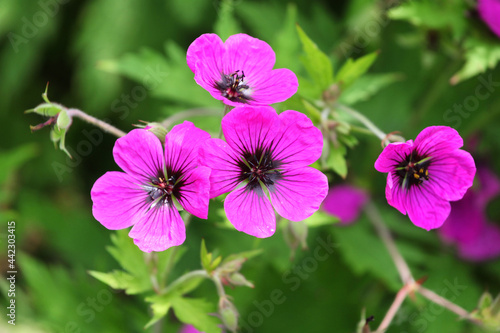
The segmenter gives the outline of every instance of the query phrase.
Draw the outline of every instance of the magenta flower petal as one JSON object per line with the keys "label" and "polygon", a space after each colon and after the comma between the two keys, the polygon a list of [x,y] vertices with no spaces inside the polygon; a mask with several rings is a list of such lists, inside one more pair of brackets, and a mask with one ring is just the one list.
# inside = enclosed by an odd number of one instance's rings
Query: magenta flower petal
{"label": "magenta flower petal", "polygon": [[245,104],[258,105],[266,105],[283,101],[289,98],[298,90],[298,80],[294,73],[288,70],[273,70],[275,59],[275,53],[267,43],[244,34],[231,35],[224,44],[216,34],[204,34],[196,39],[189,47],[187,51],[187,62],[189,67],[194,73],[196,82],[205,89],[215,98],[222,101],[228,105],[237,106]]}
{"label": "magenta flower petal", "polygon": [[129,237],[133,238],[136,245],[144,252],[158,251],[162,251],[170,247],[182,244],[185,240],[185,226],[175,206],[165,206],[165,205],[154,209],[150,209],[147,213],[142,216],[138,222],[134,225],[129,233]]}
{"label": "magenta flower petal", "polygon": [[479,14],[481,18],[498,37],[500,37],[500,1],[496,0],[478,0],[478,8]]}
{"label": "magenta flower petal", "polygon": [[105,174],[96,181],[91,191],[91,196],[93,203],[93,215],[102,225],[111,230],[116,230],[126,228],[136,223],[137,219],[145,213],[147,209],[141,196],[143,191],[135,178],[125,173],[113,171]]}
{"label": "magenta flower petal", "polygon": [[[302,168],[283,172],[283,177],[277,180],[274,185],[268,187],[272,203],[278,214],[287,219],[293,221],[300,221],[306,219],[319,209],[328,192],[328,181],[326,176],[316,169],[308,167]],[[299,207],[302,209],[297,209]]]}
{"label": "magenta flower petal", "polygon": [[472,261],[481,261],[490,260],[499,256],[500,256],[500,226],[490,223],[485,223],[478,237],[470,241],[459,243],[458,249],[460,257]]}
{"label": "magenta flower petal", "polygon": [[258,237],[267,237],[273,234],[275,229],[275,216],[269,200],[264,194],[267,190],[270,194],[272,203],[280,215],[291,220],[300,220],[309,216],[318,209],[328,190],[327,178],[320,172],[306,166],[319,158],[323,142],[321,134],[305,116],[295,111],[287,111],[278,116],[272,107],[265,106],[243,106],[237,107],[223,118],[222,128],[227,144],[218,139],[207,140],[200,150],[200,164],[211,168],[211,197],[232,191],[225,200],[225,210],[229,219],[237,229]]}
{"label": "magenta flower petal", "polygon": [[186,175],[184,179],[184,183],[179,193],[179,198],[177,199],[183,208],[190,213],[202,219],[207,219],[208,215],[208,207],[207,202],[209,198],[210,190],[210,182],[209,180],[211,169],[203,166],[199,166]]}
{"label": "magenta flower petal", "polygon": [[210,169],[198,166],[199,147],[209,137],[208,133],[198,129],[188,122],[175,126],[165,137],[165,156],[160,141],[153,133],[143,129],[134,130],[116,141],[113,152],[116,161],[127,173],[108,172],[96,181],[91,191],[94,217],[106,227],[110,229],[119,229],[134,226],[129,234],[140,249],[146,252],[155,251],[162,251],[172,246],[181,244],[185,238],[185,227],[174,203],[175,199],[187,211],[201,218],[207,218],[208,210]]}
{"label": "magenta flower petal", "polygon": [[465,195],[461,200],[451,203],[451,212],[446,222],[439,231],[441,238],[447,243],[455,244],[458,250],[458,254],[460,257],[470,261],[480,261],[489,260],[494,258],[500,256],[500,226],[494,224],[488,221],[486,214],[486,208],[489,201],[499,194],[500,187],[499,181],[495,174],[485,167],[478,168],[479,183],[476,187],[469,189]]}
{"label": "magenta flower petal", "polygon": [[345,225],[350,224],[358,219],[362,209],[368,199],[368,196],[365,191],[350,185],[342,184],[344,185],[338,185],[331,188],[323,203],[322,207],[324,211],[339,218],[341,224]]}
{"label": "magenta flower petal", "polygon": [[272,236],[276,229],[276,220],[274,211],[269,200],[264,193],[262,189],[256,190],[252,190],[244,187],[235,190],[228,195],[224,202],[224,207],[227,217],[234,227],[238,230],[259,238],[263,238]]}
{"label": "magenta flower petal", "polygon": [[231,149],[226,142],[220,139],[212,139],[204,142],[204,144],[200,150],[200,164],[209,167],[212,171],[210,177],[210,199],[233,190],[241,181],[237,179],[240,175],[240,171],[237,163],[238,157]]}
{"label": "magenta flower petal", "polygon": [[409,218],[415,225],[424,229],[429,230],[441,227],[450,213],[451,208],[449,201],[447,201],[435,196],[430,187],[420,186],[408,191],[401,200],[406,200],[405,205]]}
{"label": "magenta flower petal", "polygon": [[280,114],[279,118],[281,125],[280,129],[277,134],[272,143],[275,152],[274,156],[284,164],[293,164],[294,167],[310,165],[320,158],[323,146],[323,137],[321,131],[315,127],[308,117],[301,113],[294,111],[285,111]]}
{"label": "magenta flower petal", "polygon": [[410,154],[412,150],[413,142],[414,141],[410,140],[406,142],[396,142],[391,144],[384,148],[384,149],[375,163],[375,169],[380,172],[387,173],[393,171],[395,162],[399,162],[399,160]]}
{"label": "magenta flower petal", "polygon": [[210,138],[210,134],[203,130],[196,128],[190,121],[184,121],[183,123],[175,126],[172,129],[166,136],[165,141],[165,155],[166,165],[168,165],[171,170],[167,170],[167,173],[178,172],[187,172],[198,166],[198,151],[201,144],[205,141]]}
{"label": "magenta flower petal", "polygon": [[259,106],[255,107],[249,106],[243,106],[238,108],[238,115],[231,112],[224,117],[221,124],[225,138],[229,146],[234,150],[240,153],[247,151],[254,151],[263,146],[270,146],[274,139],[280,126],[280,121],[278,116],[273,108],[269,106]]}
{"label": "magenta flower petal", "polygon": [[386,197],[389,204],[404,214],[408,213],[409,218],[414,224],[427,230],[441,226],[448,216],[450,211],[449,201],[459,200],[472,185],[476,170],[474,160],[469,153],[459,149],[463,144],[463,140],[455,130],[445,126],[433,126],[425,129],[418,135],[414,142],[410,140],[405,143],[390,143],[380,155],[375,163],[375,168],[379,171],[388,173],[386,189]]}
{"label": "magenta flower petal", "polygon": [[147,130],[139,129],[134,129],[125,136],[117,139],[113,151],[115,162],[128,174],[142,182],[149,180],[149,176],[158,170],[163,169],[164,163],[163,151],[161,143],[155,135]]}
{"label": "magenta flower petal", "polygon": [[190,325],[184,325],[179,333],[203,333],[199,331],[194,327],[195,326]]}

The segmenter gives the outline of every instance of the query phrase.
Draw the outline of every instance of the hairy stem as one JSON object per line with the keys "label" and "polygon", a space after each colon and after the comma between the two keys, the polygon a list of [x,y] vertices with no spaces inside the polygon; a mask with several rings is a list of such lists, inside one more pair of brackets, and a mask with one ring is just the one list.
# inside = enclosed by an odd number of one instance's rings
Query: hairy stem
{"label": "hairy stem", "polygon": [[398,250],[392,237],[388,229],[384,223],[377,209],[373,203],[369,202],[365,207],[365,210],[369,219],[372,223],[387,249],[397,269],[403,284],[412,283],[415,281],[412,275],[408,265]]}
{"label": "hairy stem", "polygon": [[445,308],[461,317],[472,321],[478,324],[478,321],[470,316],[469,312],[457,305],[428,289],[421,286],[419,286],[416,290],[424,297],[433,302]]}
{"label": "hairy stem", "polygon": [[117,138],[122,137],[126,135],[126,133],[115,127],[105,122],[94,117],[89,115],[82,111],[77,109],[67,109],[67,113],[70,118],[79,118],[103,130],[104,131],[116,136]]}
{"label": "hairy stem", "polygon": [[404,285],[398,292],[392,304],[383,319],[379,326],[375,332],[376,333],[383,333],[389,326],[396,314],[408,294],[409,290],[409,285]]}
{"label": "hairy stem", "polygon": [[376,136],[382,141],[387,140],[388,136],[388,135],[381,130],[370,120],[365,116],[356,110],[353,109],[342,104],[336,103],[334,107],[343,111],[350,115],[356,119],[361,123],[372,133]]}
{"label": "hairy stem", "polygon": [[210,278],[205,270],[196,270],[187,273],[181,276],[171,283],[162,293],[162,294],[166,294],[171,291],[178,287],[180,285],[191,279],[199,277],[208,278]]}

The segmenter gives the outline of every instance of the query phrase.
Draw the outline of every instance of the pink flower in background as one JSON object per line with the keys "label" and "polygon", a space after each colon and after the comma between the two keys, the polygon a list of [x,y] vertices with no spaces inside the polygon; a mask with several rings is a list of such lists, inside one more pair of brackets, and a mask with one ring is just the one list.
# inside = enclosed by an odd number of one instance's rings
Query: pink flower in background
{"label": "pink flower in background", "polygon": [[133,130],[116,141],[113,151],[115,161],[125,172],[109,171],[96,181],[91,191],[94,217],[108,229],[115,230],[133,226],[129,234],[139,248],[144,252],[162,251],[170,247],[182,244],[185,239],[185,226],[174,203],[174,199],[188,212],[200,218],[207,218],[210,185],[209,181],[210,169],[197,165],[198,150],[201,143],[211,135],[197,128],[190,122],[185,122],[174,127],[165,137],[165,155],[160,141],[153,133],[142,129]]}
{"label": "pink flower in background", "polygon": [[180,333],[204,333],[199,331],[193,326],[191,325],[184,325],[179,332]]}
{"label": "pink flower in background", "polygon": [[468,188],[472,186],[476,170],[474,160],[469,153],[460,149],[463,145],[463,141],[457,131],[449,127],[443,126],[432,126],[424,129],[414,141],[401,142],[388,144],[375,162],[375,169],[380,172],[387,172],[386,198],[389,204],[404,214],[408,213],[409,218],[415,225],[428,230],[440,227],[444,222],[450,213],[450,201],[461,200]]}
{"label": "pink flower in background", "polygon": [[478,0],[478,8],[479,14],[481,18],[498,37],[500,37],[500,0]]}
{"label": "pink flower in background", "polygon": [[445,242],[449,243],[456,244],[459,256],[467,260],[474,261],[481,261],[491,259],[500,256],[500,226],[488,221],[486,214],[486,207],[489,201],[500,194],[500,179],[489,170],[485,168],[478,168],[479,188],[472,188],[468,190],[462,200],[451,203],[451,212],[443,227],[439,229],[440,235]]}
{"label": "pink flower in background", "polygon": [[[212,168],[210,198],[216,197],[224,193],[231,192],[224,201],[224,208],[229,220],[238,230],[260,238],[272,236],[276,228],[276,220],[273,205],[279,215],[289,220],[299,221],[309,217],[317,210],[328,192],[328,184],[326,176],[318,170],[307,166],[316,161],[321,155],[323,143],[322,134],[304,114],[294,111],[286,111],[278,115],[272,107],[266,106],[257,107],[245,106],[236,108],[222,119],[222,129],[227,143],[220,139],[211,139],[206,141],[200,150],[200,164]],[[268,190],[271,202],[266,194]]]}
{"label": "pink flower in background", "polygon": [[267,105],[284,101],[297,92],[298,82],[296,75],[289,69],[273,69],[275,62],[275,54],[271,47],[263,41],[244,34],[238,34],[230,36],[225,43],[215,34],[203,34],[190,45],[187,51],[187,64],[194,73],[196,82],[205,89],[215,98],[222,101],[228,105],[236,106],[244,104],[259,105]]}
{"label": "pink flower in background", "polygon": [[364,205],[368,199],[366,192],[353,186],[344,184],[342,185],[338,185],[331,188],[323,203],[322,207],[324,211],[339,218],[341,224],[345,225],[350,224],[359,218],[359,216]]}

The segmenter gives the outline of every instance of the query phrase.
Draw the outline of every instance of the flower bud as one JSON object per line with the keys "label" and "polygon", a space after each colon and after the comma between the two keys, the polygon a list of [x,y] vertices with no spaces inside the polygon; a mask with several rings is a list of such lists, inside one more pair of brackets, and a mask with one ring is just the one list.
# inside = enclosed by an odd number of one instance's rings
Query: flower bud
{"label": "flower bud", "polygon": [[231,332],[236,332],[238,325],[238,320],[239,314],[235,306],[229,301],[227,297],[222,297],[219,302],[219,313],[222,321],[226,328]]}
{"label": "flower bud", "polygon": [[254,288],[254,285],[244,277],[241,273],[237,272],[236,272],[229,275],[226,280],[228,283],[234,286],[246,286],[252,288]]}
{"label": "flower bud", "polygon": [[151,132],[157,136],[160,140],[163,144],[165,140],[165,138],[166,134],[167,136],[168,131],[161,123],[155,122],[148,122],[140,121],[144,124],[139,124],[133,126],[137,126],[136,127],[145,129]]}

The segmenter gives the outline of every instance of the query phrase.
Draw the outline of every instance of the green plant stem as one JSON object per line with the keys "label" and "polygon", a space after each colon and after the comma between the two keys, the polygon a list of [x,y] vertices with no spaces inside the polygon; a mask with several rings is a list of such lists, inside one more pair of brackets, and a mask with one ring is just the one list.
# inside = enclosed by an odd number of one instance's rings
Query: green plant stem
{"label": "green plant stem", "polygon": [[206,271],[204,270],[197,270],[186,273],[175,280],[163,290],[161,294],[166,294],[178,287],[180,285],[184,283],[189,280],[197,277],[210,278]]}
{"label": "green plant stem", "polygon": [[343,111],[351,116],[357,120],[361,123],[372,133],[382,141],[387,140],[388,136],[388,135],[381,130],[370,120],[365,116],[356,110],[339,103],[336,103],[334,106],[335,108]]}
{"label": "green plant stem", "polygon": [[376,331],[373,333],[383,333],[389,326],[396,314],[403,302],[406,298],[408,294],[409,290],[409,285],[404,285],[398,292],[393,302]]}
{"label": "green plant stem", "polygon": [[79,118],[103,130],[104,131],[114,135],[119,138],[125,136],[126,133],[115,127],[101,120],[89,115],[82,111],[77,109],[67,109],[67,113],[70,118]]}

